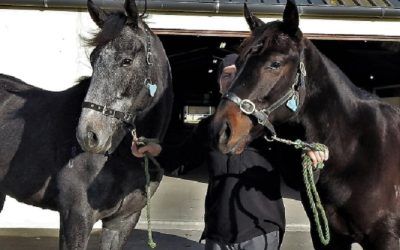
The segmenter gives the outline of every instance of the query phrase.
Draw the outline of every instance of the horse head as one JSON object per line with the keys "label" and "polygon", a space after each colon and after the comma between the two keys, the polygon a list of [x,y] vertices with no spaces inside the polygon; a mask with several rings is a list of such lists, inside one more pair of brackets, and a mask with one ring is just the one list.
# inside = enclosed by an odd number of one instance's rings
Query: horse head
{"label": "horse head", "polygon": [[211,130],[221,153],[241,153],[246,145],[253,139],[259,136],[265,127],[273,134],[275,133],[273,124],[287,121],[298,114],[304,98],[304,77],[306,73],[303,62],[304,46],[303,36],[299,28],[299,16],[294,0],[288,0],[283,15],[283,21],[276,21],[265,23],[249,11],[245,4],[244,9],[244,14],[252,34],[243,42],[237,62],[238,72],[231,86],[220,102],[211,125]]}
{"label": "horse head", "polygon": [[168,62],[160,41],[143,21],[139,15],[135,2],[131,0],[125,0],[124,11],[106,11],[95,5],[92,0],[88,0],[88,10],[92,19],[101,30],[89,43],[95,47],[90,56],[90,60],[93,70],[90,85],[84,101],[77,131],[77,138],[83,150],[95,153],[112,153],[129,130],[134,127],[135,118],[148,112],[158,101],[165,87],[160,81],[160,73]]}

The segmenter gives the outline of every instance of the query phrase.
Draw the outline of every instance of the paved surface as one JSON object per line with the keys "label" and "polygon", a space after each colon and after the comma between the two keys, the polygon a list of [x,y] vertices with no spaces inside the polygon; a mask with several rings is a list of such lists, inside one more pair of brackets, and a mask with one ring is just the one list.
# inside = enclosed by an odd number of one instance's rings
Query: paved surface
{"label": "paved surface", "polygon": [[[183,177],[165,177],[152,200],[152,217],[155,240],[158,244],[160,250],[181,250],[185,249],[192,250],[203,249],[203,245],[198,242],[203,228],[204,200],[207,187],[205,173],[199,170]],[[59,218],[56,212],[41,209],[19,203],[13,199],[7,198],[4,210],[0,215],[0,250],[38,250],[57,249],[58,243],[57,234],[58,236]],[[284,187],[284,192],[288,198],[284,199],[286,211],[287,227],[282,250],[300,250],[313,249],[308,231],[309,227],[308,221],[301,204],[298,200],[298,194],[294,191]],[[141,250],[148,249],[146,245],[147,240],[146,231],[142,230],[146,227],[145,218],[143,217],[129,239],[126,249],[134,249]],[[98,249],[99,233],[95,231],[90,241],[89,250]],[[101,224],[97,223],[95,228],[100,228]]]}
{"label": "paved surface", "polygon": [[[197,242],[201,234],[201,231],[186,230],[156,230],[154,233],[154,238],[157,244],[157,250],[204,250],[204,245]],[[58,239],[55,237],[27,237],[5,236],[0,236],[0,245],[2,250],[44,250],[57,249],[58,245]],[[308,250],[312,249],[312,245],[309,236],[307,232],[289,232],[285,234],[285,240],[282,246],[281,250]],[[147,240],[146,231],[142,230],[135,230],[130,237],[125,249],[145,250],[149,249],[146,244]],[[99,248],[99,234],[95,233],[90,240],[88,250],[94,250]],[[357,245],[353,250],[360,249]]]}

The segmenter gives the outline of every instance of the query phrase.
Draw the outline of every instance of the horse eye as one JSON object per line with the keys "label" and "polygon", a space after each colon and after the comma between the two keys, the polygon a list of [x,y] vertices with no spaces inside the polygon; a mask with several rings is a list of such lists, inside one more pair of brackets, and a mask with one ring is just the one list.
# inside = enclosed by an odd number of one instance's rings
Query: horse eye
{"label": "horse eye", "polygon": [[268,65],[268,68],[273,69],[278,69],[281,65],[282,64],[276,61],[274,61],[274,63],[273,61],[269,67]]}
{"label": "horse eye", "polygon": [[121,66],[126,67],[131,65],[132,63],[132,59],[126,58],[122,60],[121,65]]}

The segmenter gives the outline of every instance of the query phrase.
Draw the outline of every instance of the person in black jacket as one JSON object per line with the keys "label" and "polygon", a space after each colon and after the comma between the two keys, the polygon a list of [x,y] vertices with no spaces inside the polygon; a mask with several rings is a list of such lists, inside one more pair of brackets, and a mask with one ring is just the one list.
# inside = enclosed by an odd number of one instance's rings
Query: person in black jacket
{"label": "person in black jacket", "polygon": [[[209,145],[211,141],[209,137],[208,128],[212,115],[201,121],[193,132],[182,145],[173,147],[164,145],[163,150],[159,144],[149,145],[138,149],[136,145],[132,145],[132,151],[135,156],[142,157],[145,152],[155,155],[161,153],[167,157],[179,151],[179,157],[175,157],[182,163],[206,160],[209,174],[209,181],[205,204],[205,227],[202,238],[206,240],[205,250],[240,250],[272,250],[279,249],[285,228],[285,212],[280,187],[280,174],[267,160],[266,142],[261,138],[250,143],[240,155],[225,155]],[[236,73],[235,63],[237,54],[230,54],[224,58],[219,67],[218,79],[221,95],[227,91]],[[307,152],[313,160],[314,164],[328,159],[328,152],[311,152]]]}

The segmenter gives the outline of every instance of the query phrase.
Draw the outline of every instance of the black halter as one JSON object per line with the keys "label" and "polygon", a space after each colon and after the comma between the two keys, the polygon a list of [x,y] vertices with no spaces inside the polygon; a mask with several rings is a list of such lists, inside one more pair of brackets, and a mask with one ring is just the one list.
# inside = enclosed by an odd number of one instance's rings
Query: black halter
{"label": "black halter", "polygon": [[129,124],[133,124],[135,116],[134,114],[126,112],[123,112],[108,108],[105,106],[99,105],[89,102],[83,102],[82,107],[85,108],[91,109],[102,113],[104,116],[108,116],[114,118],[115,118]]}
{"label": "black halter", "polygon": [[[265,127],[270,131],[272,135],[277,135],[274,127],[268,118],[271,113],[281,106],[286,103],[292,98],[297,98],[299,101],[299,88],[304,85],[306,73],[306,69],[305,69],[303,52],[301,52],[300,57],[300,61],[297,72],[295,80],[291,87],[282,97],[272,104],[267,108],[259,110],[251,100],[247,99],[242,99],[232,92],[228,92],[224,94],[223,98],[227,99],[238,105],[241,111],[242,112],[247,115],[251,115],[257,118],[259,124]],[[293,110],[291,111],[295,112],[298,110]]]}
{"label": "black halter", "polygon": [[[105,116],[109,116],[110,117],[115,118],[124,122],[130,130],[135,128],[134,122],[136,117],[135,113],[128,112],[124,112],[116,110],[109,108],[105,105],[104,106],[89,102],[83,102],[82,108],[86,108],[94,110],[100,112]],[[153,64],[152,60],[151,43],[149,31],[145,27],[146,39],[146,62],[149,67],[146,67],[146,77],[144,81],[144,86],[150,90],[150,85],[152,85],[150,68]]]}

